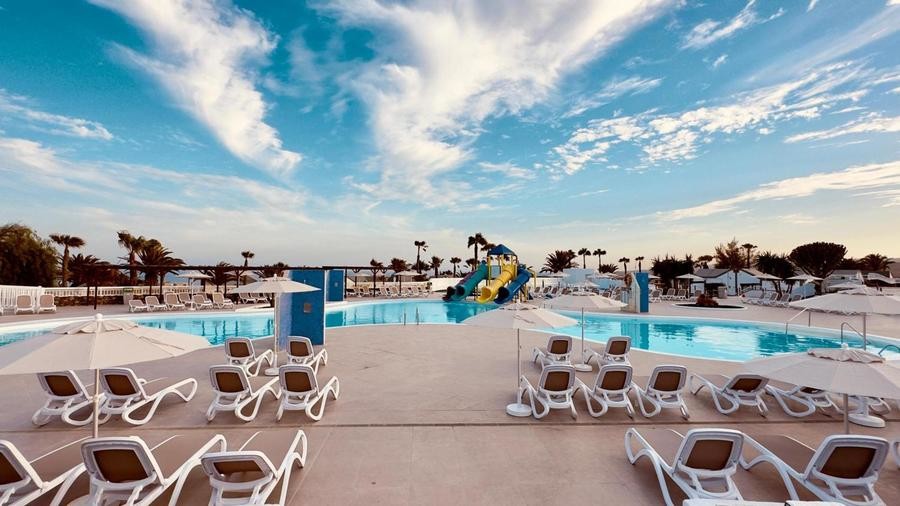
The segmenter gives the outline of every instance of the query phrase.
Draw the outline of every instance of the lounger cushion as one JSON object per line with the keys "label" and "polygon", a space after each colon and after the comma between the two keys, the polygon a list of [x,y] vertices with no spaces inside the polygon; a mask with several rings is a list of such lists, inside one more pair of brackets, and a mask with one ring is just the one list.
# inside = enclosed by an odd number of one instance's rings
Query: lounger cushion
{"label": "lounger cushion", "polygon": [[0,455],[0,485],[6,485],[20,481],[24,478],[4,455]]}
{"label": "lounger cushion", "polygon": [[847,479],[857,479],[865,476],[866,471],[868,470],[876,454],[876,448],[858,447],[853,447],[847,446],[835,448],[828,459],[826,463],[821,469],[824,474],[838,478]]}
{"label": "lounger cushion", "polygon": [[94,453],[97,465],[104,479],[109,482],[114,483],[124,483],[146,479],[148,475],[141,462],[139,457],[134,451],[125,449],[105,449],[95,451]]}
{"label": "lounger cushion", "polygon": [[288,372],[285,372],[285,386],[287,391],[292,392],[309,392],[314,390],[313,384],[308,374],[300,371],[292,371]]}
{"label": "lounger cushion", "polygon": [[248,344],[243,341],[228,341],[228,348],[229,356],[236,358],[245,358],[250,357],[253,355]]}
{"label": "lounger cushion", "polygon": [[609,348],[605,352],[612,355],[622,355],[626,353],[627,342],[623,340],[618,340],[610,343]]}
{"label": "lounger cushion", "polygon": [[111,394],[122,396],[130,396],[138,393],[128,376],[124,374],[104,374],[104,380]]}
{"label": "lounger cushion", "polygon": [[657,390],[665,392],[673,392],[678,390],[681,380],[683,375],[679,372],[671,371],[662,371],[657,374],[655,384],[651,386]]}
{"label": "lounger cushion", "polygon": [[570,380],[571,374],[566,371],[552,371],[547,374],[543,387],[543,389],[553,392],[560,392],[565,391],[570,388]]}
{"label": "lounger cushion", "polygon": [[616,370],[605,373],[600,386],[603,390],[621,390],[627,387],[626,381],[628,378],[627,372],[622,370]]}
{"label": "lounger cushion", "polygon": [[684,465],[694,469],[703,469],[713,471],[718,471],[724,469],[728,464],[734,445],[733,441],[707,439],[696,441],[690,455]]}
{"label": "lounger cushion", "polygon": [[49,374],[44,376],[48,386],[55,396],[67,397],[77,395],[81,393],[73,383],[68,376],[59,374]]}
{"label": "lounger cushion", "polygon": [[310,350],[308,344],[304,341],[290,341],[289,344],[290,355],[298,357],[302,357],[309,356],[313,354],[312,350]]}
{"label": "lounger cushion", "polygon": [[558,339],[560,340],[555,340],[550,343],[549,352],[556,355],[562,355],[566,354],[570,352],[569,347],[570,340],[566,340]]}

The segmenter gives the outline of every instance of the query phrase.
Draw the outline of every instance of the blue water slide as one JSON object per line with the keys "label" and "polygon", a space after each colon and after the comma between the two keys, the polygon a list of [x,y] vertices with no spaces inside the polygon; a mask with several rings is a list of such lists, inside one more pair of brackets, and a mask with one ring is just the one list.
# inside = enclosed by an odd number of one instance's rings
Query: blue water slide
{"label": "blue water slide", "polygon": [[478,268],[468,274],[456,285],[452,287],[448,287],[446,294],[443,299],[446,301],[458,301],[464,299],[472,293],[481,281],[485,279],[488,272],[486,262],[480,262]]}
{"label": "blue water slide", "polygon": [[529,282],[531,278],[531,274],[524,265],[519,265],[516,278],[515,278],[505,286],[500,288],[497,293],[497,297],[493,301],[498,304],[503,304],[511,300],[519,290]]}

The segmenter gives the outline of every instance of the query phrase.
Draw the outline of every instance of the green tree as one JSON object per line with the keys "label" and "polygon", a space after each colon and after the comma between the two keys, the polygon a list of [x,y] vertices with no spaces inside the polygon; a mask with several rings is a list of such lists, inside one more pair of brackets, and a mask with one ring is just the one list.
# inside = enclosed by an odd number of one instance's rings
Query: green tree
{"label": "green tree", "polygon": [[475,260],[477,266],[478,258],[478,251],[480,246],[484,246],[488,243],[486,239],[480,232],[468,237],[467,244],[468,248],[474,247],[474,252],[473,256]]}
{"label": "green tree", "polygon": [[623,257],[618,260],[618,262],[623,264],[624,272],[626,275],[628,272],[628,264],[631,260],[631,259],[627,257]]}
{"label": "green tree", "polygon": [[593,255],[598,257],[598,272],[603,272],[599,269],[601,269],[603,265],[602,260],[602,256],[607,254],[606,250],[604,250],[600,248],[597,249],[595,249],[592,253]]}
{"label": "green tree", "polygon": [[409,266],[407,261],[396,257],[390,260],[388,267],[395,273],[401,272],[409,270]]}
{"label": "green tree", "polygon": [[141,270],[144,272],[144,279],[146,284],[153,286],[159,281],[160,296],[162,293],[165,277],[168,273],[175,272],[179,266],[184,265],[184,261],[178,258],[173,257],[172,252],[166,248],[156,239],[148,239],[147,243],[141,249],[138,254],[138,264],[144,266]]}
{"label": "green tree", "polygon": [[436,256],[431,256],[430,266],[434,271],[434,277],[439,277],[439,270],[444,260],[443,258]]}
{"label": "green tree", "polygon": [[451,257],[450,261],[451,265],[452,263],[453,269],[452,273],[453,277],[457,277],[457,270],[458,264],[462,262],[462,259],[459,257]]}
{"label": "green tree", "polygon": [[[770,251],[764,251],[756,256],[756,268],[762,272],[768,274],[784,279],[794,276],[795,268],[793,264],[790,260],[787,255],[774,253]],[[781,291],[781,283],[775,283],[776,289],[780,294]]]}
{"label": "green tree", "polygon": [[413,242],[417,250],[416,260],[415,265],[417,272],[421,273],[423,264],[420,257],[422,251],[427,251],[428,246],[425,240],[417,240]]}
{"label": "green tree", "polygon": [[220,261],[211,269],[205,269],[201,271],[204,274],[211,277],[206,281],[216,286],[217,292],[221,286],[224,286],[224,291],[223,293],[227,295],[227,287],[228,283],[237,279],[234,266],[228,262]]}
{"label": "green tree", "polygon": [[110,263],[99,259],[92,255],[82,255],[80,253],[72,256],[69,263],[70,275],[70,286],[110,286],[118,284],[119,272],[111,267]]}
{"label": "green tree", "polygon": [[753,250],[757,248],[757,246],[751,243],[745,243],[740,246],[746,251],[746,267],[749,268],[753,266]]}
{"label": "green tree", "polygon": [[665,287],[673,287],[678,276],[693,273],[694,263],[691,257],[687,255],[684,259],[680,259],[667,255],[663,258],[657,257],[653,259],[650,269],[652,273],[660,278]]}
{"label": "green tree", "polygon": [[890,269],[890,266],[893,262],[883,255],[875,253],[871,253],[860,259],[859,263],[861,270],[872,272],[884,273]]}
{"label": "green tree", "polygon": [[698,269],[700,268],[705,269],[709,269],[709,263],[713,261],[715,258],[711,255],[702,255],[697,258],[694,267]]}
{"label": "green tree", "polygon": [[608,263],[606,264],[600,264],[598,268],[599,273],[615,273],[618,269],[618,268],[617,264]]}
{"label": "green tree", "polygon": [[70,253],[70,249],[77,249],[81,248],[85,245],[85,241],[79,237],[66,234],[50,234],[50,239],[55,243],[63,247],[63,252],[60,257],[61,261],[61,277],[60,286],[67,286],[68,268]]}
{"label": "green tree", "polygon": [[244,260],[243,263],[243,268],[241,272],[242,276],[248,269],[249,265],[249,260],[255,257],[255,253],[249,250],[240,252]]}
{"label": "green tree", "polygon": [[642,272],[642,261],[646,258],[643,256],[637,256],[639,257],[635,257],[635,261],[639,262],[638,263],[638,272]]}
{"label": "green tree", "polygon": [[742,248],[738,244],[737,239],[733,239],[728,244],[720,244],[715,247],[715,254],[716,268],[723,268],[731,270],[734,273],[735,293],[740,294],[739,277],[739,273],[745,268],[745,259]]}
{"label": "green tree", "polygon": [[57,253],[51,241],[42,239],[29,227],[19,224],[10,223],[0,227],[0,284],[35,286],[52,286],[57,274]]}
{"label": "green tree", "polygon": [[541,270],[545,272],[557,273],[570,268],[576,267],[578,264],[572,261],[577,257],[576,253],[572,250],[557,250],[546,255],[544,266]]}
{"label": "green tree", "polygon": [[587,248],[580,248],[577,253],[578,255],[582,256],[582,265],[587,269],[587,265],[586,256],[591,256],[592,254],[591,250]]}
{"label": "green tree", "polygon": [[[137,255],[147,242],[147,238],[143,236],[134,236],[126,230],[121,230],[117,232],[117,241],[118,245],[127,251],[127,255],[121,258],[129,263],[129,265],[134,266],[136,263]],[[134,267],[129,268],[129,285],[134,287],[137,283],[137,269]]]}
{"label": "green tree", "polygon": [[846,254],[846,247],[840,244],[825,242],[813,242],[796,247],[789,255],[790,260],[799,268],[808,274],[825,279],[840,265]]}

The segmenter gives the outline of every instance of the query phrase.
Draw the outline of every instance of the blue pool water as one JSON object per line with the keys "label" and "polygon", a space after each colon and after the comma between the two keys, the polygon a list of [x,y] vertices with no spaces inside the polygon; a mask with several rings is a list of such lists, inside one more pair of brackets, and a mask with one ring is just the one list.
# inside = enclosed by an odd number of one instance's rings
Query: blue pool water
{"label": "blue pool water", "polygon": [[[587,339],[602,342],[612,335],[632,336],[634,348],[669,354],[730,360],[742,360],[781,353],[803,351],[811,348],[839,346],[839,338],[794,325],[786,335],[782,325],[723,320],[643,316],[639,317],[621,314],[604,314],[585,316],[585,335]],[[435,301],[389,301],[384,302],[353,304],[329,309],[326,314],[326,326],[330,328],[361,325],[435,323],[458,323],[493,306],[462,302],[446,303]],[[260,337],[271,335],[273,331],[272,317],[265,313],[230,313],[222,315],[208,314],[141,316],[132,319],[143,325],[203,336],[214,344],[220,344],[228,337],[237,336]],[[47,332],[51,326],[20,331],[0,333],[0,345]],[[553,331],[579,337],[582,328],[576,325]],[[870,349],[879,350],[889,342],[870,338]],[[858,339],[847,339],[851,346],[859,347],[863,343]],[[573,318],[580,319],[580,314],[570,313]]]}

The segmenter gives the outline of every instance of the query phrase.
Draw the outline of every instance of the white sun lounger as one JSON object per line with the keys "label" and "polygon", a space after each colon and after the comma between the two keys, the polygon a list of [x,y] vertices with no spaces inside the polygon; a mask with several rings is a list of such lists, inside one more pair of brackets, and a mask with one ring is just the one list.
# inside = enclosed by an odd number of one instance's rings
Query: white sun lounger
{"label": "white sun lounger", "polygon": [[[682,396],[682,391],[686,385],[687,377],[687,370],[684,366],[676,365],[661,365],[654,368],[645,388],[635,383],[634,388],[637,395],[638,405],[643,415],[648,418],[655,416],[660,413],[662,409],[679,409],[684,419],[689,419],[690,414]],[[647,409],[645,403],[650,405],[651,409]]]}
{"label": "white sun lounger", "polygon": [[289,364],[298,364],[311,366],[316,374],[320,365],[326,365],[328,360],[328,354],[324,346],[316,353],[310,338],[302,336],[288,336],[287,356]]}
{"label": "white sun lounger", "polygon": [[172,436],[151,447],[142,439],[136,436],[95,438],[86,441],[81,448],[86,469],[90,477],[91,492],[86,504],[107,504],[150,505],[169,489],[173,488],[169,505],[177,504],[182,489],[191,470],[201,465],[200,458],[212,450],[225,450],[226,441],[222,435],[215,435],[211,438],[205,434],[197,433],[183,436]]}
{"label": "white sun lounger", "polygon": [[606,344],[602,351],[598,352],[589,347],[585,349],[583,357],[584,363],[589,364],[592,359],[596,360],[598,366],[609,364],[629,364],[628,355],[631,345],[631,338],[628,336],[613,336],[608,339]]}
{"label": "white sun lounger", "polygon": [[186,310],[186,305],[180,301],[177,294],[173,293],[166,293],[164,296],[165,303],[168,310]]}
{"label": "white sun lounger", "polygon": [[92,405],[92,395],[88,393],[87,388],[72,370],[49,373],[38,373],[37,376],[40,384],[47,396],[46,402],[33,414],[32,421],[36,426],[45,425],[58,415],[65,423],[76,426],[82,426],[92,422],[92,409],[86,409],[86,417],[82,419],[73,418],[74,414]]}
{"label": "white sun lounger", "polygon": [[194,294],[191,299],[194,309],[198,310],[209,309],[214,309],[214,304],[203,294]]}
{"label": "white sun lounger", "polygon": [[263,353],[259,354],[256,353],[251,339],[244,337],[232,337],[226,339],[224,347],[226,355],[226,364],[237,365],[244,369],[247,374],[251,376],[257,376],[264,361],[270,367],[274,364],[275,360],[274,352],[270,349],[266,349]]}
{"label": "white sun lounger", "polygon": [[[212,421],[218,412],[223,411],[233,412],[241,421],[248,422],[255,419],[265,395],[269,393],[276,399],[280,399],[281,393],[277,385],[280,378],[256,377],[249,377],[244,369],[237,365],[216,365],[210,367],[209,372],[214,393],[214,397],[207,410],[206,415],[208,421]],[[249,414],[244,414],[244,408],[253,403],[253,408]]]}
{"label": "white sun lounger", "polygon": [[878,479],[878,474],[888,454],[889,446],[886,440],[878,437],[858,435],[832,435],[825,438],[816,450],[795,439],[780,435],[770,435],[753,438],[746,436],[746,443],[760,455],[748,461],[742,458],[741,464],[747,470],[763,462],[771,463],[779,473],[792,499],[797,500],[798,495],[794,485],[794,480],[822,500],[829,500],[852,505],[881,505],[885,504],[874,490],[874,486]]}
{"label": "white sun lounger", "polygon": [[[766,387],[766,392],[773,396],[785,413],[793,417],[799,418],[809,416],[819,409],[826,413],[829,408],[836,412],[841,412],[830,396],[827,391],[770,380]],[[798,405],[801,409],[795,409],[791,404]]]}
{"label": "white sun lounger", "polygon": [[537,388],[532,385],[524,375],[520,377],[520,386],[517,393],[517,402],[521,404],[527,393],[533,416],[538,419],[542,418],[548,414],[551,409],[569,409],[574,420],[578,418],[573,399],[576,390],[575,383],[576,377],[574,367],[570,365],[548,365],[542,370]]}
{"label": "white sun lounger", "polygon": [[[633,371],[631,365],[621,364],[609,364],[601,367],[592,388],[576,377],[576,385],[584,395],[588,410],[591,416],[596,417],[603,416],[610,407],[624,407],[629,417],[634,418],[634,409],[628,394],[632,387],[632,379]],[[595,410],[592,401],[600,405],[600,410]]]}
{"label": "white sun lounger", "polygon": [[340,384],[337,377],[333,377],[320,389],[313,367],[307,365],[289,364],[279,367],[279,379],[281,390],[280,404],[276,413],[276,420],[280,421],[285,411],[304,411],[309,418],[315,421],[320,420],[323,416],[328,393],[336,401],[340,395]]}
{"label": "white sun lounger", "polygon": [[153,311],[160,310],[164,311],[169,309],[168,304],[160,303],[156,295],[149,295],[145,297],[145,304],[149,307],[149,311]]}
{"label": "white sun lounger", "polygon": [[706,386],[709,390],[716,408],[721,413],[726,415],[735,412],[742,406],[756,407],[762,416],[767,416],[768,410],[763,398],[768,379],[758,375],[741,373],[730,377],[716,374],[706,375],[692,374],[689,379],[689,390],[695,395]]}
{"label": "white sun lounger", "polygon": [[14,314],[28,313],[35,314],[34,300],[32,296],[27,294],[17,295],[14,310]]}
{"label": "white sun lounger", "polygon": [[215,291],[212,295],[212,303],[215,308],[220,309],[234,309],[234,304],[232,301],[225,298],[224,294]]}
{"label": "white sun lounger", "polygon": [[45,312],[56,313],[57,309],[55,302],[55,298],[53,294],[41,294],[38,300],[38,306],[36,312],[39,314]]}
{"label": "white sun lounger", "polygon": [[[263,432],[256,432],[241,446],[236,450],[208,453],[201,458],[202,468],[209,478],[210,484],[213,490],[210,504],[264,505],[278,484],[281,483],[281,490],[277,504],[286,505],[288,488],[293,467],[301,468],[305,466],[308,446],[307,437],[303,430],[292,431],[276,430],[270,430]],[[277,467],[273,464],[273,460],[280,463]]]}
{"label": "white sun lounger", "polygon": [[129,312],[133,313],[142,311],[147,312],[150,310],[150,306],[143,301],[139,299],[132,299],[128,301]]}
{"label": "white sun lounger", "polygon": [[[625,450],[630,463],[635,464],[641,457],[647,457],[654,467],[665,504],[671,506],[675,505],[668,491],[667,477],[690,499],[743,499],[733,479],[738,469],[744,438],[742,433],[734,430],[702,428],[689,430],[685,436],[671,429],[642,429],[630,428],[625,434]],[[639,445],[636,452],[634,444]]]}
{"label": "white sun lounger", "polygon": [[83,470],[80,446],[86,437],[62,445],[54,444],[44,448],[31,458],[26,457],[14,444],[6,440],[0,440],[0,467],[3,479],[0,483],[0,505],[23,505],[32,503],[42,498],[50,492],[59,487],[51,504],[59,504],[72,482]]}
{"label": "white sun lounger", "polygon": [[[165,386],[138,377],[131,368],[107,368],[100,370],[100,385],[105,397],[100,406],[100,422],[104,423],[117,414],[126,422],[133,425],[143,425],[151,420],[163,399],[171,394],[180,398],[185,402],[189,402],[197,392],[197,379],[190,378]],[[149,405],[149,411],[141,417],[135,417],[133,413]]]}
{"label": "white sun lounger", "polygon": [[565,335],[553,335],[548,338],[547,347],[533,347],[532,358],[533,364],[539,361],[542,367],[555,364],[571,364],[570,358],[572,351],[572,337]]}

